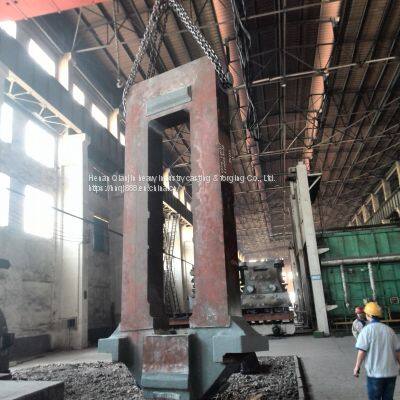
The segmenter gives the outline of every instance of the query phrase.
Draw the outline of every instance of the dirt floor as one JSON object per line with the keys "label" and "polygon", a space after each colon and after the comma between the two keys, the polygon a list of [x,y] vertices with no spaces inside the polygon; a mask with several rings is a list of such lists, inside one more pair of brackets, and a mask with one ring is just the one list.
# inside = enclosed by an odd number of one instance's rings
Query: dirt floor
{"label": "dirt floor", "polygon": [[[23,369],[13,372],[13,380],[38,380],[65,381],[65,400],[142,400],[143,396],[141,391],[136,385],[125,365],[106,362],[95,362],[91,363],[63,364],[44,365]],[[295,368],[292,357],[262,357],[262,373],[249,375],[233,374],[214,399],[219,400],[293,400],[298,398]]]}
{"label": "dirt floor", "polygon": [[289,356],[281,357],[266,357],[258,358],[263,372],[259,374],[244,375],[239,373],[232,374],[227,383],[214,398],[218,400],[293,400],[298,399],[297,379],[293,357]]}

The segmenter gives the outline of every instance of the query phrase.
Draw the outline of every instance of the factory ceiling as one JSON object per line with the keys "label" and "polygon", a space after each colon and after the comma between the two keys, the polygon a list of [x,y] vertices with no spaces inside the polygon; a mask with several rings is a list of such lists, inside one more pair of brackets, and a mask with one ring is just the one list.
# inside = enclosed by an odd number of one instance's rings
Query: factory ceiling
{"label": "factory ceiling", "polygon": [[[224,65],[228,65],[235,89],[230,91],[230,104],[233,159],[236,173],[241,176],[253,175],[266,177],[263,183],[246,182],[235,184],[238,241],[241,252],[249,258],[278,256],[289,243],[291,236],[287,171],[299,161],[304,159],[310,171],[323,173],[319,194],[314,204],[317,229],[347,224],[361,202],[388,169],[399,153],[399,57],[400,2],[395,0],[254,0],[236,1],[235,11],[230,0],[180,0],[190,17],[198,26]],[[67,41],[73,57],[89,57],[104,68],[113,84],[124,83],[129,73],[152,10],[153,0],[114,0],[35,19],[35,23],[49,36],[56,34],[48,28],[56,22],[71,27]],[[203,51],[176,15],[171,12],[167,21],[165,34],[155,65],[158,74],[203,56]],[[180,174],[190,160],[187,149],[190,138],[185,126],[168,133],[171,152],[176,152],[176,161],[170,170]],[[138,81],[144,79],[149,57],[146,56],[137,76]],[[241,52],[237,47],[237,40],[241,45]]]}

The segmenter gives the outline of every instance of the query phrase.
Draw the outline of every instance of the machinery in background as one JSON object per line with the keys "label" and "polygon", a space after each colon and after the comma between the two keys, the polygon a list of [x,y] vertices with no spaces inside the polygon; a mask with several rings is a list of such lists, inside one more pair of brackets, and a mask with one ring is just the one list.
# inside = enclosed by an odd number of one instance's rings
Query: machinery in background
{"label": "machinery in background", "polygon": [[367,225],[355,227],[342,227],[318,233],[315,232],[312,204],[318,193],[321,174],[308,174],[306,167],[301,161],[295,168],[290,168],[288,177],[290,189],[291,213],[293,232],[293,241],[290,252],[296,298],[296,332],[313,329],[315,338],[330,335],[331,330],[349,330],[354,317],[354,308],[374,299],[383,307],[385,322],[400,325],[400,227],[396,225]]}
{"label": "machinery in background", "polygon": [[317,233],[317,242],[320,255],[321,273],[328,313],[328,317],[331,329],[340,330],[349,330],[354,316],[354,307],[359,306],[370,300],[376,300],[381,306],[384,312],[384,321],[391,324],[400,325],[400,227],[396,225],[381,225],[377,226],[366,226],[339,228]]}
{"label": "machinery in background", "polygon": [[[241,263],[239,267],[242,290],[241,298],[242,310],[245,320],[252,324],[261,323],[266,325],[268,333],[277,336],[284,334],[295,334],[294,314],[291,310],[291,302],[282,277],[283,260],[277,259],[258,262],[253,262]],[[262,331],[265,332],[265,326]]]}

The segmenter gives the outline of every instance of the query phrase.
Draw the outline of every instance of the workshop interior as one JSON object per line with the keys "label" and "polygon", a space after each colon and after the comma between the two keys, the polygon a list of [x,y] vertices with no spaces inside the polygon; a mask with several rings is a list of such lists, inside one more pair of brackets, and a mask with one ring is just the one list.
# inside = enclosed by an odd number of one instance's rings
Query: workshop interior
{"label": "workshop interior", "polygon": [[[343,400],[371,399],[369,349],[358,346],[363,336],[378,325],[396,342],[400,326],[400,1],[391,0],[0,0],[0,400],[126,400],[130,399],[221,400]],[[360,351],[367,370],[353,367]],[[400,387],[394,388],[394,398],[400,398]]]}

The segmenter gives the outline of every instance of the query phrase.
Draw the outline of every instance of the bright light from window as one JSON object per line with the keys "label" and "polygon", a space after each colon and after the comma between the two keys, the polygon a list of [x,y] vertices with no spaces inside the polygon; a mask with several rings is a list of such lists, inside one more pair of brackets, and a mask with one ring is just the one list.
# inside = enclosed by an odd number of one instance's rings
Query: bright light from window
{"label": "bright light from window", "polygon": [[291,303],[294,304],[296,300],[296,295],[294,291],[290,291],[288,292]]}
{"label": "bright light from window", "polygon": [[93,118],[102,126],[106,128],[108,127],[108,119],[106,115],[94,104],[92,104],[91,113]]}
{"label": "bright light from window", "polygon": [[17,30],[17,26],[15,21],[4,21],[0,22],[0,29],[4,30],[7,34],[15,39],[16,37]]}
{"label": "bright light from window", "polygon": [[11,143],[12,139],[12,135],[13,115],[13,108],[9,105],[7,103],[3,103],[1,106],[0,111],[0,140],[1,140],[7,143]]}
{"label": "bright light from window", "polygon": [[55,77],[56,68],[56,64],[55,63],[48,55],[35,41],[31,39],[29,42],[28,48],[28,52],[30,56],[34,59],[36,63],[42,67],[47,73],[54,77]]}
{"label": "bright light from window", "polygon": [[45,238],[50,238],[53,236],[54,228],[54,200],[52,196],[31,186],[25,186],[24,213],[24,231],[31,234]]}
{"label": "bright light from window", "polygon": [[55,145],[55,141],[54,137],[34,122],[30,121],[26,124],[25,133],[25,150],[26,154],[35,160],[39,162],[47,167],[52,168],[54,167]]}
{"label": "bright light from window", "polygon": [[110,131],[114,137],[118,139],[118,109],[112,112],[109,119],[109,127]]}
{"label": "bright light from window", "polygon": [[69,67],[70,53],[68,53],[63,56],[59,63],[59,73],[58,75],[59,81],[66,90],[69,90]]}
{"label": "bright light from window", "polygon": [[73,84],[72,93],[72,95],[75,101],[77,101],[80,105],[84,106],[85,104],[85,95],[84,93],[77,85]]}
{"label": "bright light from window", "polygon": [[10,183],[10,178],[7,174],[0,173],[0,226],[7,226],[9,222],[9,197],[10,191],[9,193]]}
{"label": "bright light from window", "polygon": [[122,133],[120,133],[120,142],[124,147],[125,145],[125,135]]}

